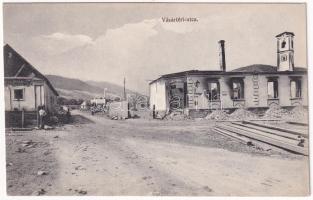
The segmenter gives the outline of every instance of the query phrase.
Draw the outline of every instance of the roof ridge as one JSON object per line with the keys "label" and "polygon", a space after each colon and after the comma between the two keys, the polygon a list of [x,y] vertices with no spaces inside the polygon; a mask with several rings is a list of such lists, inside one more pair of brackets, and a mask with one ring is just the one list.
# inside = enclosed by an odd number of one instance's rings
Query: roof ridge
{"label": "roof ridge", "polygon": [[59,96],[58,92],[56,90],[48,79],[48,78],[39,71],[31,64],[21,55],[11,46],[7,43],[8,44],[4,45],[4,49],[7,48],[9,48],[9,50],[14,52],[24,63],[25,61],[26,67],[28,67],[40,76],[40,78],[44,79],[47,83],[48,85],[57,96]]}

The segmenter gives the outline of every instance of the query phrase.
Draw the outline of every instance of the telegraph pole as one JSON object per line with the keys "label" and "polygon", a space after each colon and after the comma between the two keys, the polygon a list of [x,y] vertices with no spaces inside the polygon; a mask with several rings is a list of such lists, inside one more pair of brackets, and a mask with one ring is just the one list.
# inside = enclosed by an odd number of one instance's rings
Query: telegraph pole
{"label": "telegraph pole", "polygon": [[126,80],[124,76],[124,100],[126,100],[126,90],[125,86],[126,84]]}

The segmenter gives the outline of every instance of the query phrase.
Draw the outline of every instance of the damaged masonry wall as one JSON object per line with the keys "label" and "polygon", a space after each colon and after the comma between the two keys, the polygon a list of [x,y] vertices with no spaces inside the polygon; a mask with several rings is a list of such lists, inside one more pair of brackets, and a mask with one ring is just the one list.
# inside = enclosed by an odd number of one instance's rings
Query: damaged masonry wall
{"label": "damaged masonry wall", "polygon": [[[160,79],[154,82],[150,86],[150,99],[151,110],[155,105],[155,110],[160,111],[165,111],[170,110],[173,106],[173,99],[175,103],[179,99],[179,106],[173,107],[179,109],[226,109],[242,107],[244,108],[259,107],[268,107],[272,104],[276,104],[282,106],[287,106],[308,105],[307,98],[307,77],[306,73],[298,73],[280,74],[276,73],[258,74],[242,74],[234,75],[226,73],[223,75],[188,75],[186,78],[182,77],[177,78],[175,77],[164,79]],[[272,78],[276,79],[278,83],[278,98],[273,99],[268,97],[268,81]],[[301,97],[292,98],[291,91],[291,81],[295,78],[301,80],[301,85],[300,89]],[[242,80],[242,97],[235,99],[234,96],[234,92],[232,86],[234,80]],[[183,94],[179,94],[178,90],[184,93]],[[178,96],[179,98],[172,98]]]}

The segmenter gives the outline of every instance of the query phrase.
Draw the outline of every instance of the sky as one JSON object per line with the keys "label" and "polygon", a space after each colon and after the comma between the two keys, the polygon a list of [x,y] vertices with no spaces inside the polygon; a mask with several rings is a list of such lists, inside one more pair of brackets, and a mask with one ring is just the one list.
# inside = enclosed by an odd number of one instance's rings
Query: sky
{"label": "sky", "polygon": [[[106,81],[122,85],[124,76],[126,80],[126,87],[147,94],[149,90],[148,82],[165,74],[188,70],[219,70],[218,45],[218,40],[225,40],[226,60],[227,70],[254,64],[267,64],[276,66],[276,35],[285,31],[294,32],[295,56],[295,66],[307,67],[306,50],[306,4],[231,4],[151,3],[14,3],[5,3],[3,9],[4,43],[10,45],[42,73],[60,75],[66,77],[84,80]],[[197,22],[163,22],[162,18],[168,17],[196,18]]]}

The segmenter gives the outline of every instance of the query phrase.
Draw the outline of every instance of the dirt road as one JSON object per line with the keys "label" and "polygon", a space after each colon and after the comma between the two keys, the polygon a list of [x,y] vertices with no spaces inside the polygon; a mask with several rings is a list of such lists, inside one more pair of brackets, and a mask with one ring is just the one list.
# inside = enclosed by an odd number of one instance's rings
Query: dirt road
{"label": "dirt road", "polygon": [[[206,121],[168,121],[133,119],[122,121],[114,121],[96,115],[92,116],[87,113],[74,113],[76,123],[64,126],[51,131],[36,131],[25,133],[7,133],[6,137],[7,149],[7,186],[9,195],[163,195],[168,196],[175,195],[198,196],[227,195],[255,195],[259,196],[276,195],[307,195],[309,186],[308,157],[292,155],[286,152],[273,150],[263,151],[237,143],[212,132],[211,127],[215,124],[210,124]],[[31,140],[36,145],[29,147],[21,146],[25,140]],[[38,175],[39,170],[47,171],[46,175]]]}

